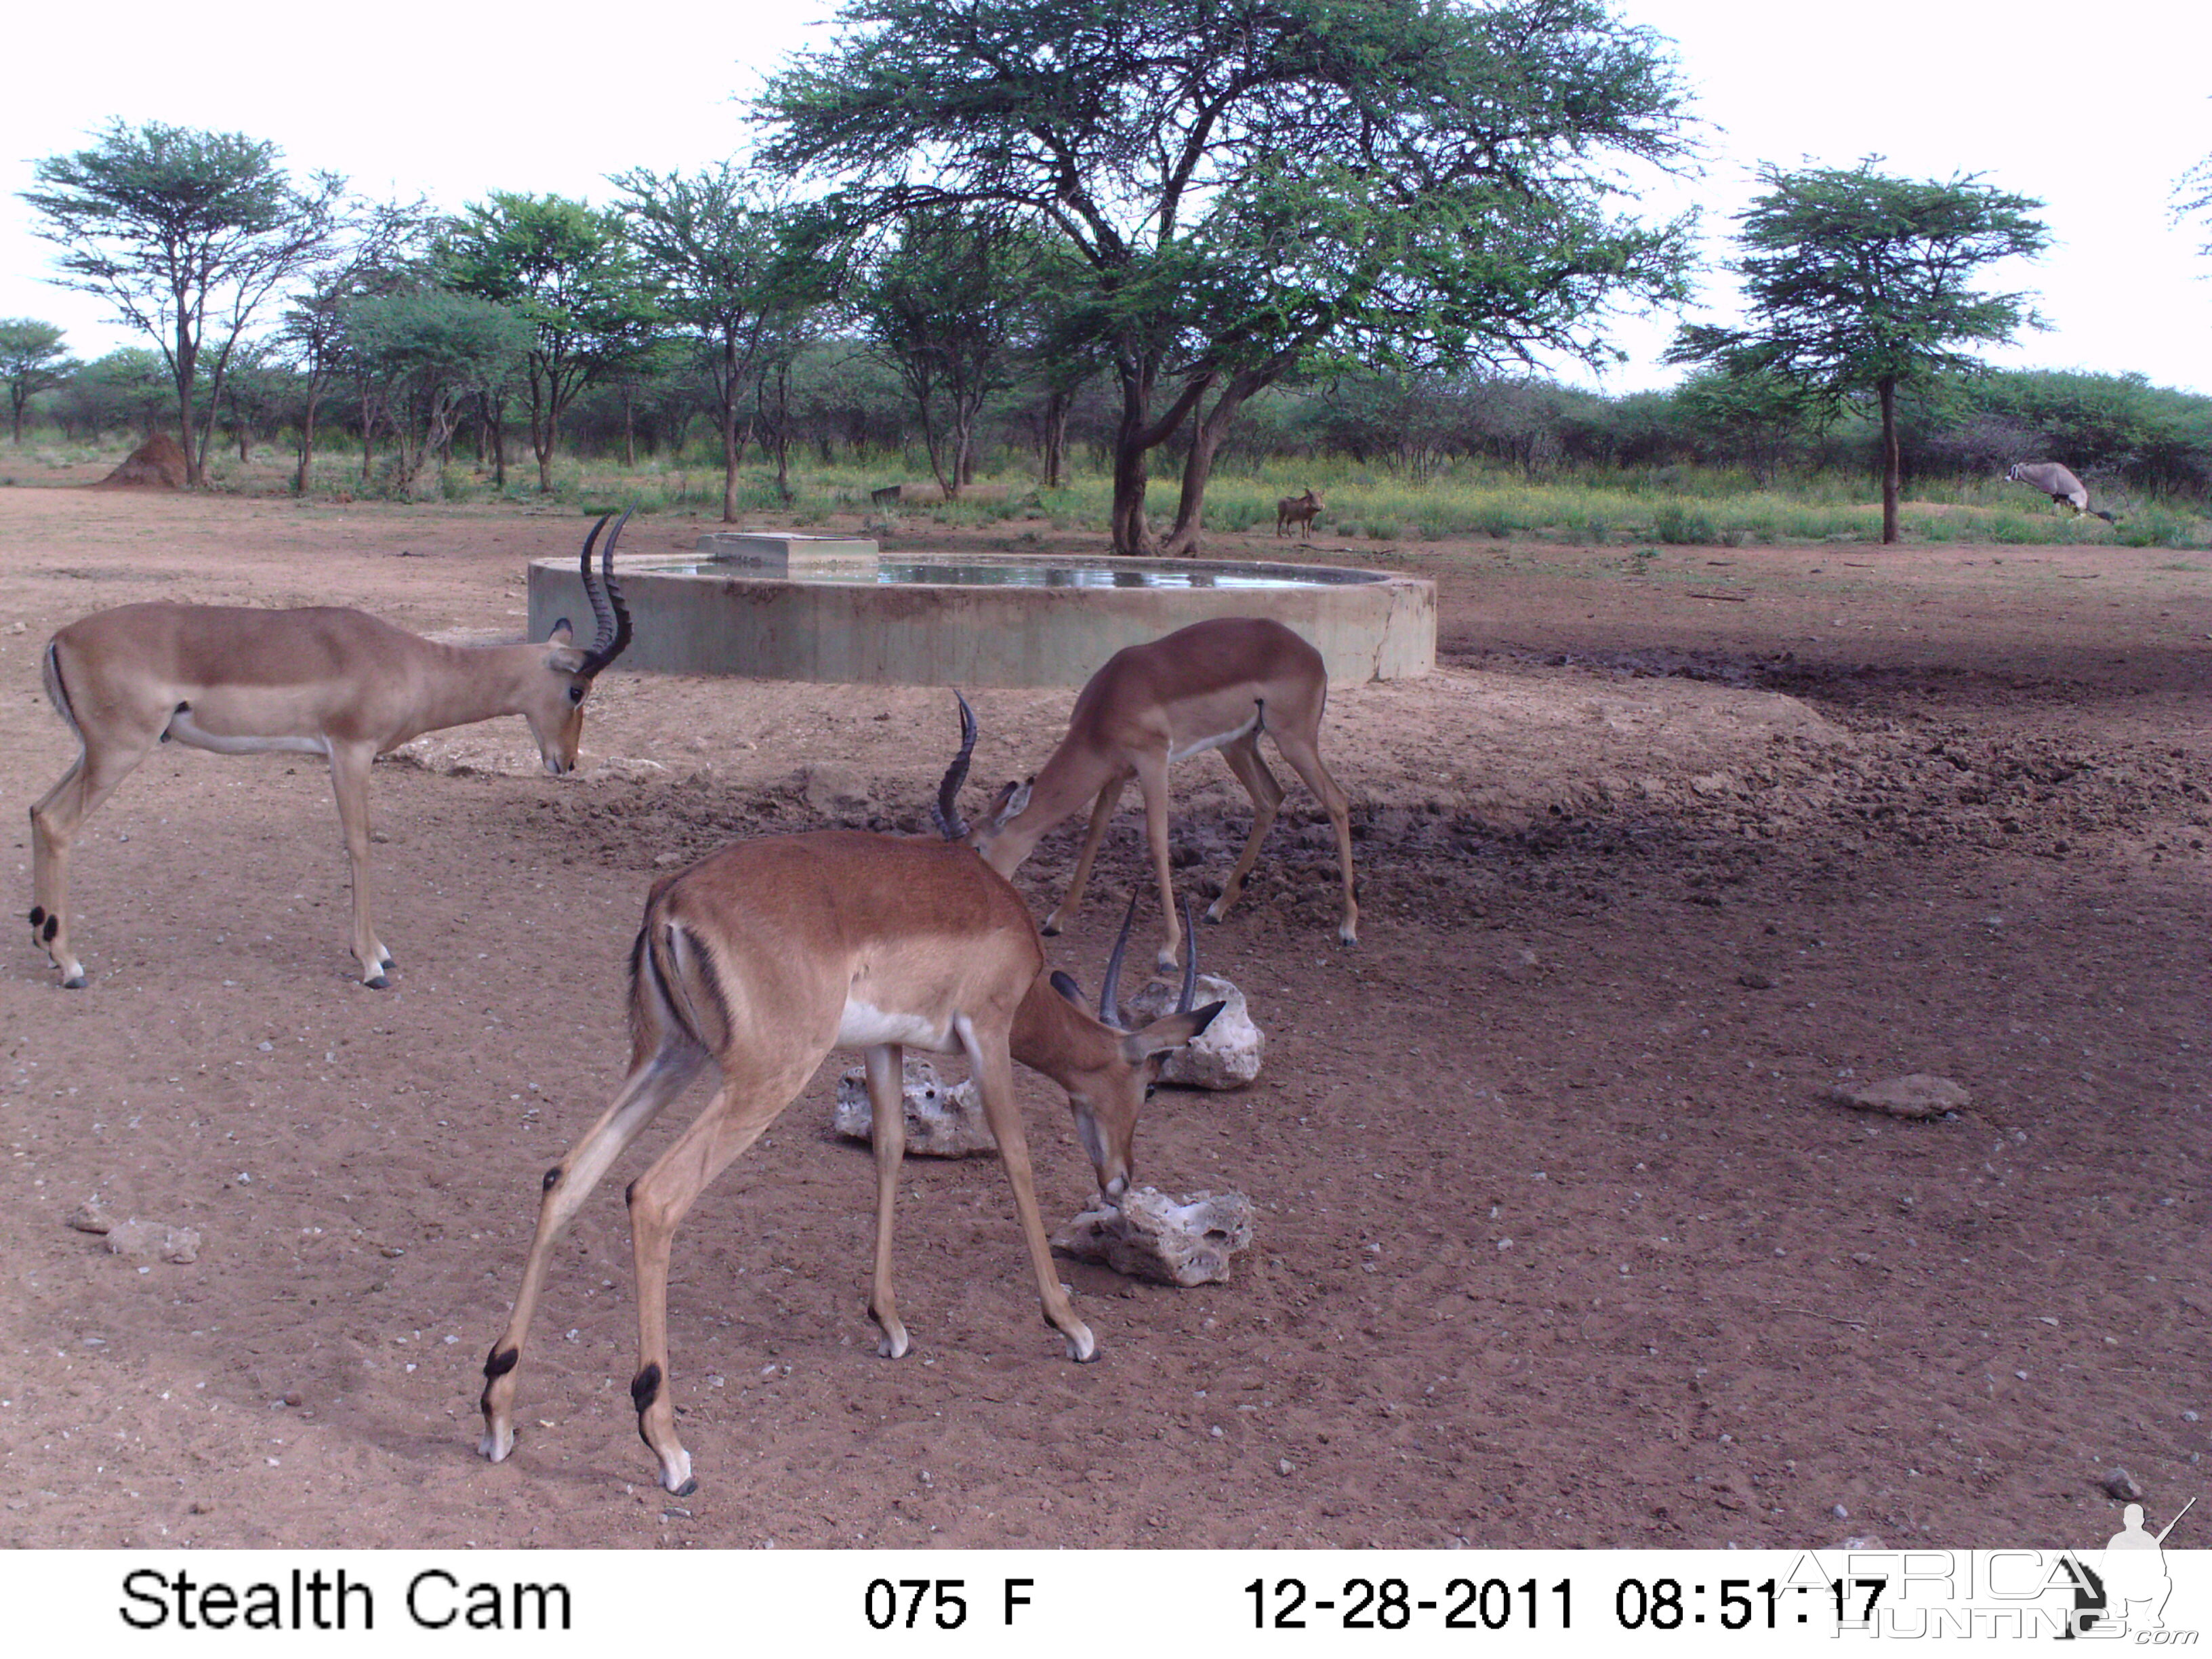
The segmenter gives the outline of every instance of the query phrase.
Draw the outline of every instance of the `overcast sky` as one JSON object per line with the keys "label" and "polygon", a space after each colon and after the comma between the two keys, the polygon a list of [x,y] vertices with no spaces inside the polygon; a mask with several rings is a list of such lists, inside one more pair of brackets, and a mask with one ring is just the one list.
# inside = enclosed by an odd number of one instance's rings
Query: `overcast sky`
{"label": "overcast sky", "polygon": [[[790,52],[820,39],[825,3],[669,0],[629,10],[461,5],[396,0],[362,9],[234,0],[214,8],[112,0],[81,14],[27,6],[9,25],[9,84],[0,98],[0,317],[36,316],[67,327],[72,350],[90,357],[131,339],[94,301],[46,282],[52,255],[20,198],[37,158],[79,148],[112,117],[233,131],[276,142],[295,169],[335,169],[371,194],[425,194],[448,209],[498,189],[607,198],[606,174],[635,167],[690,169],[734,153],[746,142],[739,96]],[[1732,315],[1732,286],[1717,266],[1759,161],[1847,166],[1878,152],[1892,173],[1922,179],[1966,173],[2041,200],[2055,245],[2039,262],[1995,268],[1990,284],[2032,290],[2050,328],[1996,356],[2000,364],[2141,372],[2154,381],[2212,394],[2212,259],[2196,252],[2212,225],[2169,223],[2173,182],[2212,145],[2212,9],[2199,0],[2108,0],[2102,5],[1856,0],[1848,7],[1791,8],[1765,0],[1623,0],[1621,10],[1674,41],[1710,139],[1705,178],[1654,189],[1646,203],[1654,216],[1700,205],[1715,266],[1704,278],[1705,319]],[[1632,358],[1603,382],[1613,392],[1669,383],[1678,374],[1656,364],[1676,318],[1625,319],[1612,337]],[[626,36],[608,30],[607,16],[635,20]]]}

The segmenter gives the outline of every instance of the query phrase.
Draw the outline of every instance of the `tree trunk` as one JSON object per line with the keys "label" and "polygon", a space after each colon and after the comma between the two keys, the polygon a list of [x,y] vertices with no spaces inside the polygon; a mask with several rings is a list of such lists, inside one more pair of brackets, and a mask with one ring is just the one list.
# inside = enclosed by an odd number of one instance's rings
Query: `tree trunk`
{"label": "tree trunk", "polygon": [[1886,378],[1878,382],[1882,427],[1883,467],[1882,471],[1883,520],[1882,543],[1891,545],[1899,540],[1899,499],[1900,485],[1900,456],[1895,416],[1895,379]]}
{"label": "tree trunk", "polygon": [[635,470],[636,463],[634,414],[634,397],[632,386],[626,383],[622,387],[624,438],[624,465],[627,469]]}
{"label": "tree trunk", "polygon": [[176,347],[173,362],[179,405],[180,436],[186,465],[186,483],[188,488],[198,488],[204,483],[204,451],[195,444],[191,394],[197,374],[197,342],[190,334],[180,307],[176,334]]}
{"label": "tree trunk", "polygon": [[301,424],[297,466],[294,486],[295,495],[304,495],[311,487],[315,444],[315,421],[321,390],[311,381]]}
{"label": "tree trunk", "polygon": [[1073,393],[1055,391],[1049,393],[1045,415],[1044,445],[1044,488],[1057,489],[1061,487],[1065,461],[1066,434],[1067,421],[1073,400]]}
{"label": "tree trunk", "polygon": [[1189,556],[1197,553],[1202,526],[1203,499],[1214,459],[1243,404],[1273,377],[1246,374],[1234,376],[1210,411],[1194,421],[1189,452],[1186,459],[1176,524],[1161,549],[1164,554]]}

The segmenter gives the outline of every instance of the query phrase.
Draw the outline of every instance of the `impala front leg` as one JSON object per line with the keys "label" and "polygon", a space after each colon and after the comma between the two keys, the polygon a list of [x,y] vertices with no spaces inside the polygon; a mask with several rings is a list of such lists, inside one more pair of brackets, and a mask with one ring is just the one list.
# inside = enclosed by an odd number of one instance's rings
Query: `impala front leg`
{"label": "impala front leg", "polygon": [[368,887],[368,866],[370,840],[368,801],[368,775],[374,757],[373,746],[331,742],[330,759],[335,796],[350,870],[353,927],[352,950],[361,966],[363,984],[380,990],[388,986],[387,970],[393,966],[393,958],[376,938],[371,921]]}
{"label": "impala front leg", "polygon": [[1064,897],[1047,918],[1039,931],[1047,937],[1058,936],[1066,920],[1072,920],[1079,911],[1097,854],[1109,821],[1116,810],[1127,781],[1126,776],[1115,778],[1103,786],[1097,795],[1091,823],[1071,882]]}
{"label": "impala front leg", "polygon": [[988,1046],[981,1042],[970,1022],[964,1016],[955,1022],[982,1099],[985,1115],[1013,1192],[1017,1212],[1037,1282],[1045,1319],[1064,1337],[1068,1358],[1085,1364],[1096,1359],[1099,1348],[1094,1334],[1075,1312],[1052,1261],[1035,1194],[1033,1171],[1013,1082],[1011,1055],[1003,1039]]}
{"label": "impala front leg", "polygon": [[891,1359],[903,1357],[910,1348],[909,1336],[898,1315],[891,1280],[891,1266],[894,1209],[904,1148],[903,1049],[896,1044],[868,1048],[864,1056],[872,1117],[872,1141],[877,1171],[877,1222],[873,1273],[869,1311],[880,1330],[878,1353]]}

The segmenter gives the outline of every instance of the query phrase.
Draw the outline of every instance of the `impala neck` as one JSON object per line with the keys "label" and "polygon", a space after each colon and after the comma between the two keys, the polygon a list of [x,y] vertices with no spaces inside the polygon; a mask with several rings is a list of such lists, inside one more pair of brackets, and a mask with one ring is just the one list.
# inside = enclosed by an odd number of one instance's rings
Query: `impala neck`
{"label": "impala neck", "polygon": [[526,713],[534,678],[544,675],[544,645],[527,642],[514,645],[471,647],[431,644],[417,686],[415,724],[417,733],[477,722],[506,714]]}
{"label": "impala neck", "polygon": [[995,831],[981,851],[987,863],[1001,874],[1009,874],[1024,862],[1044,834],[1091,800],[1113,775],[1113,767],[1093,749],[1078,742],[1073,730],[1033,779],[1029,805]]}
{"label": "impala neck", "polygon": [[1066,1087],[1073,1077],[1104,1069],[1120,1060],[1120,1035],[1062,997],[1041,974],[1018,1006],[1011,1032],[1010,1047],[1013,1060]]}

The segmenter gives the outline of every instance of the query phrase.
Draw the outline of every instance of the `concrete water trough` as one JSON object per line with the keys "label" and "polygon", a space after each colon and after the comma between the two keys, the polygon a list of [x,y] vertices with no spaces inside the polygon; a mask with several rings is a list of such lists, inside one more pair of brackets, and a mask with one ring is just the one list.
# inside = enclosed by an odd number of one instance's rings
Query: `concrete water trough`
{"label": "concrete water trough", "polygon": [[[1333,684],[1420,676],[1434,665],[1436,623],[1432,583],[1363,569],[1284,563],[1071,556],[880,554],[873,541],[720,532],[703,538],[694,558],[618,555],[616,566],[635,629],[625,668],[830,683],[1015,687],[1079,686],[1115,651],[1209,617],[1266,616],[1287,624],[1322,650]],[[573,560],[540,560],[528,568],[529,626],[537,639],[564,615],[588,630],[592,616]]]}

